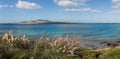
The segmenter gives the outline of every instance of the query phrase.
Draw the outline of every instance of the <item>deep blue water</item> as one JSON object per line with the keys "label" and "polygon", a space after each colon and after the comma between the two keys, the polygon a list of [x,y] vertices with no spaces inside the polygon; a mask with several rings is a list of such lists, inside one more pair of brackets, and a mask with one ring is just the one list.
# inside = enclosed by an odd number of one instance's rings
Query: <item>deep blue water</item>
{"label": "deep blue water", "polygon": [[2,34],[9,31],[12,31],[14,35],[27,35],[29,37],[38,37],[43,35],[52,36],[58,36],[73,35],[80,35],[82,38],[92,40],[116,40],[120,38],[120,24],[116,23],[111,24],[103,23],[105,24],[101,23],[102,24],[98,23],[94,24],[90,23],[92,24],[28,24],[30,25],[26,24],[0,24],[0,33]]}

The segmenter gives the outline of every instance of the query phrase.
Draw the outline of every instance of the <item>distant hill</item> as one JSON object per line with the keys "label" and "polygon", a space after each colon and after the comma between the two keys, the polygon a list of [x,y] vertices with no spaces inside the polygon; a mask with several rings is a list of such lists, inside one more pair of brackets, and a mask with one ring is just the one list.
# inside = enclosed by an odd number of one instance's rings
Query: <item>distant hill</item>
{"label": "distant hill", "polygon": [[49,23],[51,21],[47,20],[42,20],[38,19],[38,20],[27,21],[23,21],[18,24],[36,24],[45,23]]}
{"label": "distant hill", "polygon": [[[41,19],[38,19],[38,20],[32,20],[32,21],[23,21],[16,24],[75,24],[75,23],[72,23],[72,22],[53,22],[48,20],[41,20]],[[77,23],[76,24],[77,24]]]}

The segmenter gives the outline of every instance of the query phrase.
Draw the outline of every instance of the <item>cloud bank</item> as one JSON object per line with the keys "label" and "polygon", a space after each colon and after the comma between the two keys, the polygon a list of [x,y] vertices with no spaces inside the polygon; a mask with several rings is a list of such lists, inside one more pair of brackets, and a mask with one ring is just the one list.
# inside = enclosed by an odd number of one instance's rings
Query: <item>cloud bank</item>
{"label": "cloud bank", "polygon": [[41,6],[35,3],[23,1],[21,0],[19,0],[16,4],[17,9],[18,8],[25,9],[36,9],[41,8]]}
{"label": "cloud bank", "polygon": [[11,5],[0,5],[0,8],[5,8],[9,7],[13,8],[15,6]]}
{"label": "cloud bank", "polygon": [[112,0],[113,6],[112,7],[112,11],[109,13],[114,14],[120,14],[120,0]]}
{"label": "cloud bank", "polygon": [[120,8],[120,0],[112,0],[112,4],[113,3],[115,4],[111,7],[114,8]]}
{"label": "cloud bank", "polygon": [[87,0],[54,0],[55,3],[60,6],[68,7],[73,6],[77,6],[84,5],[86,1]]}
{"label": "cloud bank", "polygon": [[[89,0],[54,0],[54,1],[57,5],[62,7],[66,7],[64,10],[67,12],[85,12],[98,13],[102,11],[96,10],[95,10],[89,7],[85,7],[86,4],[87,6],[86,2]],[[83,8],[80,8],[81,7]]]}
{"label": "cloud bank", "polygon": [[102,11],[96,10],[94,10],[90,8],[81,8],[79,9],[65,9],[65,11],[70,12],[87,12],[96,13],[100,13]]}

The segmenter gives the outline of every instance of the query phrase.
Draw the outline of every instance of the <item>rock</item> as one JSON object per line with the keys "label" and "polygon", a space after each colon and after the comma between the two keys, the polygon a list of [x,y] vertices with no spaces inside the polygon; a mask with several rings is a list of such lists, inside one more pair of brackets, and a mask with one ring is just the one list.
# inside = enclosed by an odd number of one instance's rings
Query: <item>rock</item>
{"label": "rock", "polygon": [[118,43],[120,43],[120,41],[115,41]]}
{"label": "rock", "polygon": [[115,47],[119,45],[120,44],[114,43],[107,43],[107,46]]}
{"label": "rock", "polygon": [[119,45],[118,43],[106,42],[102,42],[100,43],[105,45],[103,46],[115,47]]}

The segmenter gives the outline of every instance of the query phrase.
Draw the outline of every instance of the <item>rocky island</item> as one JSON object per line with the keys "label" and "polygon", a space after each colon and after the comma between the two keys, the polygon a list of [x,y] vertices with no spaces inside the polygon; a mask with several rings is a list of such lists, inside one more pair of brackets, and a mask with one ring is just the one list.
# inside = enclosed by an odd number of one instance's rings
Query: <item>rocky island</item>
{"label": "rocky island", "polygon": [[38,20],[27,21],[23,21],[16,24],[77,24],[79,23],[69,22],[55,22],[47,20],[46,20],[36,19]]}

